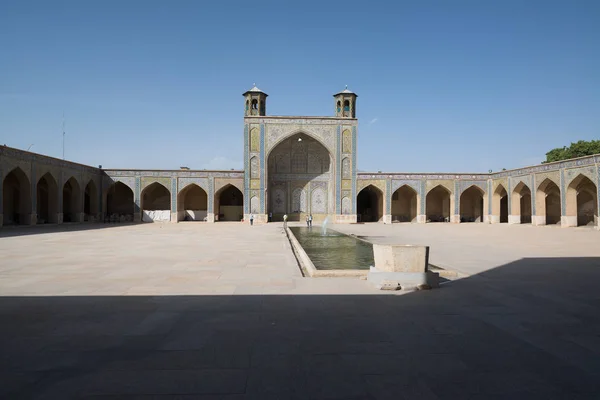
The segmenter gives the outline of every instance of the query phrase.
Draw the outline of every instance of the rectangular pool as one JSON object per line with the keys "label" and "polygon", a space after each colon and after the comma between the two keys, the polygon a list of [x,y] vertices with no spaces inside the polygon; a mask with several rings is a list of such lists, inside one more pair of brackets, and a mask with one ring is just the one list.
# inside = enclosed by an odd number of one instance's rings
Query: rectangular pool
{"label": "rectangular pool", "polygon": [[319,270],[350,269],[361,270],[368,270],[370,266],[374,265],[373,245],[355,238],[327,228],[326,234],[323,234],[320,226],[311,228],[305,227],[290,227],[290,229],[311,260],[315,267]]}

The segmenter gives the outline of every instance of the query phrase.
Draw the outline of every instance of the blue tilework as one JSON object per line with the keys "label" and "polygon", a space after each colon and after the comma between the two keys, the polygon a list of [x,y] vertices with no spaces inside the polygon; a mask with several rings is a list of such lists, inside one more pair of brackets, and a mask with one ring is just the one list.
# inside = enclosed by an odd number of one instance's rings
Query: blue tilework
{"label": "blue tilework", "polygon": [[265,212],[265,152],[265,125],[260,123],[260,213],[264,214]]}
{"label": "blue tilework", "polygon": [[425,196],[426,188],[426,182],[425,180],[421,180],[420,187],[419,195],[420,199],[420,214],[423,215],[425,214],[425,210],[426,200]]}
{"label": "blue tilework", "polygon": [[177,210],[177,178],[173,177],[171,179],[171,212],[176,212]]}
{"label": "blue tilework", "polygon": [[244,213],[247,214],[249,213],[250,192],[249,175],[249,128],[248,124],[245,124],[244,129],[244,193],[243,197],[244,209]]}
{"label": "blue tilework", "polygon": [[140,205],[140,195],[141,177],[136,175],[135,180],[134,200],[134,201],[137,208],[139,211]]}
{"label": "blue tilework", "polygon": [[391,179],[387,177],[386,182],[386,208],[385,206],[386,211],[385,214],[390,215],[391,213],[392,194],[393,194],[391,190]]}
{"label": "blue tilework", "polygon": [[341,134],[342,128],[340,124],[337,128],[336,141],[336,158],[335,162],[336,170],[336,188],[335,207],[335,211],[337,215],[341,214],[341,153]]}
{"label": "blue tilework", "polygon": [[507,199],[508,209],[508,214],[511,215],[512,215],[512,182],[510,177],[508,177]]}
{"label": "blue tilework", "polygon": [[492,213],[492,206],[493,196],[492,192],[493,186],[493,182],[492,180],[488,180],[487,183],[487,188],[488,204],[488,215],[491,215]]}
{"label": "blue tilework", "polygon": [[456,181],[455,179],[454,184],[454,214],[457,215],[459,214],[460,206],[460,200],[459,185],[459,181]]}
{"label": "blue tilework", "polygon": [[536,196],[536,182],[535,175],[532,175],[531,178],[532,185],[530,189],[531,193],[531,208],[532,212],[531,215],[533,216],[537,215],[536,212],[536,200],[535,202]]}
{"label": "blue tilework", "polygon": [[565,184],[564,169],[560,169],[560,186],[561,206],[561,214],[562,216],[566,216],[566,189]]}
{"label": "blue tilework", "polygon": [[214,208],[214,177],[210,176],[208,180],[208,202],[207,213],[215,213]]}
{"label": "blue tilework", "polygon": [[357,195],[356,190],[357,176],[357,168],[356,164],[357,156],[357,127],[353,125],[352,132],[352,189],[351,193],[352,199],[352,214],[356,214],[356,207]]}

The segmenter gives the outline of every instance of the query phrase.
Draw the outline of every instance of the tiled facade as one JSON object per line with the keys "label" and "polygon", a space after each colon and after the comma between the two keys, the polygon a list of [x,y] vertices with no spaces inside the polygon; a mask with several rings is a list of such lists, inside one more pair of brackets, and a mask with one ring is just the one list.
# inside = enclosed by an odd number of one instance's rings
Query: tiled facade
{"label": "tiled facade", "polygon": [[[372,191],[382,204],[375,219],[385,223],[392,223],[399,219],[423,223],[433,219],[429,208],[436,206],[434,195],[445,203],[438,208],[444,220],[457,223],[466,220],[461,210],[468,200],[478,211],[477,221],[488,223],[521,223],[526,212],[534,225],[544,225],[551,208],[563,227],[581,225],[581,213],[591,214],[589,224],[597,225],[600,194],[600,155],[488,174],[444,173],[356,173],[358,121],[355,117],[356,95],[346,90],[335,95],[336,111],[333,117],[266,116],[266,94],[255,87],[244,94],[246,101],[243,135],[244,145],[244,170],[231,171],[165,170],[120,170],[100,169],[3,146],[0,150],[0,224],[34,224],[42,222],[62,223],[68,211],[68,220],[75,222],[107,220],[107,195],[118,182],[131,190],[133,222],[142,220],[144,190],[150,187],[161,186],[169,192],[170,221],[182,220],[182,191],[192,185],[198,186],[207,197],[204,221],[213,222],[218,219],[219,196],[229,187],[238,188],[243,198],[242,214],[245,221],[252,213],[256,221],[266,222],[270,213],[276,221],[283,212],[301,219],[310,212],[317,221],[328,218],[333,222],[351,223],[361,219],[357,197],[362,190]],[[581,204],[583,191],[587,202],[584,211]],[[348,113],[339,107],[349,101]],[[556,194],[555,204],[545,199]],[[250,108],[255,99],[258,108]]]}

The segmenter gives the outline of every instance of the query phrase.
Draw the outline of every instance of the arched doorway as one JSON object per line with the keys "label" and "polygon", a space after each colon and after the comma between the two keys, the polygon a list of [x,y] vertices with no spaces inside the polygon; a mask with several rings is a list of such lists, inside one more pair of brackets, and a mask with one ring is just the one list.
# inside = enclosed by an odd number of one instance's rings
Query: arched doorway
{"label": "arched doorway", "polygon": [[106,216],[106,220],[112,222],[132,222],[134,218],[135,203],[134,202],[134,194],[131,188],[122,182],[116,182],[109,187],[107,191],[106,202],[107,207],[106,208],[107,215]]}
{"label": "arched doorway", "polygon": [[508,221],[508,194],[506,190],[502,184],[498,185],[493,194],[492,212],[493,216],[492,222],[507,223]]}
{"label": "arched doorway", "polygon": [[36,211],[37,213],[37,224],[52,223],[58,223],[58,215],[59,211],[58,206],[58,185],[52,174],[48,172],[41,177],[37,183],[36,187],[37,203]]}
{"label": "arched doorway", "polygon": [[460,197],[460,222],[483,222],[484,218],[484,196],[485,192],[480,188],[476,186],[471,186],[464,191],[463,191]]}
{"label": "arched doorway", "polygon": [[427,222],[450,222],[451,208],[451,192],[445,187],[440,184],[429,191],[426,196],[426,214]]}
{"label": "arched doorway", "polygon": [[531,222],[532,216],[531,195],[531,191],[529,187],[520,181],[513,191],[511,205],[512,209],[510,214],[515,217],[515,223],[527,224]]}
{"label": "arched doorway", "polygon": [[82,218],[80,218],[82,211],[81,192],[80,185],[74,177],[71,177],[63,186],[63,222],[80,222]]}
{"label": "arched doorway", "polygon": [[142,190],[141,197],[142,221],[145,222],[159,222],[170,221],[171,215],[171,195],[169,190],[161,184],[157,182],[153,182]]}
{"label": "arched doorway", "polygon": [[90,180],[86,186],[84,192],[84,221],[94,221],[97,219],[99,212],[98,193],[96,185],[93,180]]}
{"label": "arched doorway", "polygon": [[3,210],[3,225],[27,225],[31,223],[31,202],[30,183],[25,173],[18,167],[7,174],[2,182]]}
{"label": "arched doorway", "polygon": [[561,221],[561,214],[560,191],[559,187],[550,179],[546,178],[538,187],[536,194],[536,225],[548,225],[559,224]]}
{"label": "arched doorway", "polygon": [[180,191],[177,198],[178,221],[205,221],[207,216],[208,195],[202,188],[195,184],[190,184]]}
{"label": "arched doorway", "polygon": [[357,217],[360,222],[378,222],[382,220],[383,216],[383,194],[381,190],[371,184],[359,191],[357,198]]}
{"label": "arched doorway", "polygon": [[[307,214],[311,212],[314,221],[320,221],[325,219],[327,215],[335,213],[334,203],[331,195],[333,188],[332,158],[326,147],[316,139],[304,133],[298,133],[283,140],[268,153],[266,171],[267,190],[266,195],[266,212],[272,214],[272,221],[282,221],[283,215],[288,214],[288,221],[304,220]],[[259,179],[259,160],[251,157],[250,164],[250,179]],[[350,158],[342,162],[342,179],[351,179],[352,174]],[[251,207],[250,212],[252,212],[252,198],[250,202]]]}
{"label": "arched doorway", "polygon": [[581,174],[572,181],[567,188],[566,199],[566,207],[567,215],[572,220],[569,225],[584,226],[594,226],[598,224],[597,186],[587,177]]}
{"label": "arched doorway", "polygon": [[214,206],[216,216],[215,221],[241,221],[244,217],[243,203],[244,204],[242,192],[236,187],[230,184],[227,184],[216,192]]}
{"label": "arched doorway", "polygon": [[414,189],[407,185],[403,185],[392,194],[391,205],[392,222],[416,222],[418,206],[418,198],[417,193]]}

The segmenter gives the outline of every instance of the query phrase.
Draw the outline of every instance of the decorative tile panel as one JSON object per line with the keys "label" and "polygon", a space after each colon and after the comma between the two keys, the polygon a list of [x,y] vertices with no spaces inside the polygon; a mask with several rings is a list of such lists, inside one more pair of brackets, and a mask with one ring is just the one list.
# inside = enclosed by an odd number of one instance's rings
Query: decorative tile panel
{"label": "decorative tile panel", "polygon": [[320,214],[327,214],[327,197],[325,191],[320,187],[312,190],[311,197],[311,213]]}
{"label": "decorative tile panel", "polygon": [[357,127],[353,125],[352,130],[352,175],[353,173],[352,180],[352,191],[351,195],[352,205],[352,214],[356,214],[356,204],[357,192],[356,188],[357,172],[356,166],[357,152]]}
{"label": "decorative tile panel", "polygon": [[203,189],[207,194],[208,192],[208,178],[201,178],[189,177],[191,178],[185,177],[187,178],[178,178],[178,192],[180,192],[184,189],[189,185],[194,184],[198,186]]}

